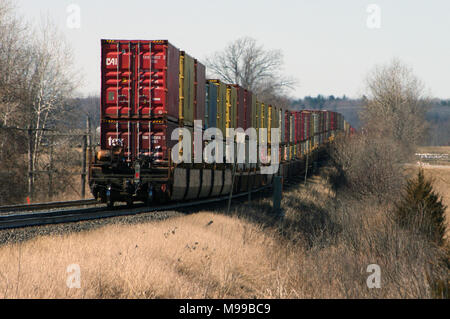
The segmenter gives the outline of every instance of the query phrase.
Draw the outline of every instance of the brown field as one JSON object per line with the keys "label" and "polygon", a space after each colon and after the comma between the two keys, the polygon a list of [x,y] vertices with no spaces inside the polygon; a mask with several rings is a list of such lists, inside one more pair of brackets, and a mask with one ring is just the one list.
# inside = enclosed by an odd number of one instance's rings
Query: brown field
{"label": "brown field", "polygon": [[[307,187],[300,186],[285,193],[283,200],[286,216],[284,221],[274,220],[270,214],[270,199],[256,200],[251,208],[241,204],[231,217],[215,212],[203,212],[162,221],[135,225],[117,224],[86,232],[40,237],[21,243],[0,246],[0,298],[427,298],[432,297],[428,277],[446,271],[438,266],[431,267],[428,261],[438,259],[441,253],[419,237],[399,229],[389,219],[384,208],[366,203],[347,204],[335,201],[327,183],[323,178],[315,177]],[[369,289],[366,284],[369,264],[378,264],[382,271],[382,289]],[[66,271],[70,264],[79,264],[81,272],[81,289],[69,289],[66,284],[69,275]]]}

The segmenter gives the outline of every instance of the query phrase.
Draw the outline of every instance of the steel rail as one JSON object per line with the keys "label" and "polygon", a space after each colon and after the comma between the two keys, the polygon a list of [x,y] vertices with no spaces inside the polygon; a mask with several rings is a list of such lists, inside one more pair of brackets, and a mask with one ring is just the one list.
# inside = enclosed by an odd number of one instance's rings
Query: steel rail
{"label": "steel rail", "polygon": [[89,205],[100,203],[94,199],[88,199],[86,200],[63,201],[61,202],[49,202],[45,203],[27,204],[14,205],[4,206],[0,206],[0,212],[7,212],[26,211],[30,211],[34,210],[54,208],[71,207]]}
{"label": "steel rail", "polygon": [[[187,202],[170,204],[151,207],[145,206],[140,206],[129,208],[119,206],[111,209],[104,207],[98,207],[70,210],[31,213],[27,214],[13,214],[0,216],[0,230],[52,224],[68,223],[123,216],[129,216],[158,211],[166,211],[196,206],[224,201],[229,199],[229,195],[219,197]],[[233,198],[238,198],[270,188],[273,185],[268,185],[251,191],[233,195]]]}

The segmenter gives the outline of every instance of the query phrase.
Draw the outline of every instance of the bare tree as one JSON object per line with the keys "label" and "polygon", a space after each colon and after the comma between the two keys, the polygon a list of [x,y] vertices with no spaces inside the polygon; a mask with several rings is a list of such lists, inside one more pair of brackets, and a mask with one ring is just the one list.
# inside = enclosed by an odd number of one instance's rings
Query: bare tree
{"label": "bare tree", "polygon": [[19,103],[19,96],[18,87],[22,84],[30,62],[29,55],[31,46],[23,42],[26,37],[29,30],[28,26],[17,17],[14,12],[15,8],[10,1],[4,0],[0,0],[0,94],[0,121],[3,126],[7,126],[13,124],[20,119],[16,111]]}
{"label": "bare tree", "polygon": [[247,89],[261,96],[267,97],[281,95],[287,90],[292,88],[296,81],[292,78],[282,74],[283,66],[283,53],[279,50],[265,50],[263,46],[258,44],[255,39],[248,37],[243,37],[229,43],[223,51],[215,53],[206,59],[206,64],[212,76],[217,77],[225,82],[238,84]]}
{"label": "bare tree", "polygon": [[73,58],[70,49],[65,42],[49,19],[46,19],[42,25],[36,37],[37,41],[33,44],[31,69],[27,81],[22,88],[25,110],[28,120],[27,126],[33,130],[33,170],[37,167],[39,148],[42,143],[45,131],[46,129],[54,128],[55,122],[60,116],[64,116],[64,107],[67,100],[71,98],[75,87],[74,76],[72,69],[72,64]]}
{"label": "bare tree", "polygon": [[0,203],[11,203],[20,200],[24,195],[23,190],[26,190],[26,180],[23,173],[26,171],[26,163],[22,154],[26,151],[26,134],[22,130],[10,129],[20,123],[21,115],[17,110],[20,106],[20,101],[17,88],[23,81],[23,76],[25,67],[28,61],[27,55],[28,51],[28,45],[24,45],[23,40],[28,31],[28,26],[24,23],[15,14],[15,7],[11,1],[4,0],[0,0],[0,182],[2,186],[0,188]]}
{"label": "bare tree", "polygon": [[[48,18],[42,20],[40,28],[33,27],[22,22],[21,18],[17,16],[14,5],[8,0],[0,0],[0,157],[0,173],[10,171],[12,166],[22,167],[22,175],[23,169],[24,153],[31,149],[29,159],[29,171],[39,170],[40,151],[45,139],[45,131],[56,127],[58,120],[66,114],[68,101],[72,96],[76,83],[77,76],[73,71],[71,50],[56,28]],[[28,184],[34,183],[34,175],[32,175]]]}
{"label": "bare tree", "polygon": [[398,156],[400,151],[397,143],[391,139],[380,137],[375,138],[367,134],[362,133],[350,138],[338,137],[333,145],[331,154],[332,160],[335,169],[330,172],[330,178],[336,192],[342,197],[348,196],[359,199],[371,197],[376,199],[381,202],[386,199],[391,200],[399,196],[399,193],[404,181],[402,168],[402,156]]}
{"label": "bare tree", "polygon": [[360,115],[363,126],[360,134],[349,139],[342,140],[338,139],[333,148],[332,157],[336,169],[332,177],[335,187],[346,193],[358,198],[375,196],[380,202],[386,199],[393,200],[397,198],[405,181],[402,169],[403,164],[412,154],[412,148],[425,139],[426,127],[425,114],[428,108],[429,100],[424,94],[424,86],[417,77],[413,74],[411,69],[395,58],[388,64],[375,67],[367,78],[368,95],[363,98],[364,105]]}
{"label": "bare tree", "polygon": [[427,127],[425,117],[426,112],[430,104],[430,99],[424,95],[424,85],[413,73],[411,69],[396,58],[387,64],[375,67],[367,78],[368,95],[364,100],[364,106],[360,116],[366,129],[381,136],[392,138],[404,146],[411,147],[423,141],[425,137]]}

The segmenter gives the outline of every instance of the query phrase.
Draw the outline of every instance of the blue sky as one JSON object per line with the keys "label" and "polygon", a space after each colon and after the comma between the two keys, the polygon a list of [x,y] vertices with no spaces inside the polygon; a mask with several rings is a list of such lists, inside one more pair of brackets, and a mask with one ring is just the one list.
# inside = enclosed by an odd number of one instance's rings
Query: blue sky
{"label": "blue sky", "polygon": [[[19,12],[28,20],[37,22],[42,15],[48,14],[64,34],[74,50],[75,64],[82,72],[84,80],[79,92],[83,94],[98,93],[100,89],[100,38],[118,39],[167,39],[175,45],[201,60],[208,55],[223,48],[228,42],[242,36],[250,36],[256,39],[268,49],[281,49],[284,55],[286,73],[297,78],[300,82],[291,94],[294,98],[318,94],[357,97],[364,93],[364,77],[375,64],[386,63],[395,56],[408,64],[425,84],[431,96],[450,99],[450,1],[444,0],[419,1],[415,0],[378,1],[354,0],[333,1],[329,0],[304,1],[284,0],[235,1],[197,0],[188,1],[168,0],[120,0],[71,0],[16,0]],[[76,4],[80,9],[81,27],[73,29],[67,28],[67,9],[70,4]],[[373,12],[367,12],[369,4],[376,4],[381,11],[379,16],[380,28],[368,28],[367,23]]]}

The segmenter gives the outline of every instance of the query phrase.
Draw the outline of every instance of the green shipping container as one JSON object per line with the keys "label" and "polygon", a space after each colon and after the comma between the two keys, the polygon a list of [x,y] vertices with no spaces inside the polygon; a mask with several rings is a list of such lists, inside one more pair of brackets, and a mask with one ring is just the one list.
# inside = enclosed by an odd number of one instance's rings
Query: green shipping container
{"label": "green shipping container", "polygon": [[180,57],[180,71],[179,75],[180,79],[180,100],[179,117],[180,121],[185,125],[192,126],[194,121],[194,112],[195,90],[195,63],[194,59],[184,52],[181,52]]}
{"label": "green shipping container", "polygon": [[217,115],[216,113],[217,119],[217,128],[221,130],[224,138],[225,138],[226,130],[226,108],[227,92],[227,88],[226,84],[223,83],[218,80],[209,80],[207,81],[211,84],[209,85],[215,85],[217,89]]}

